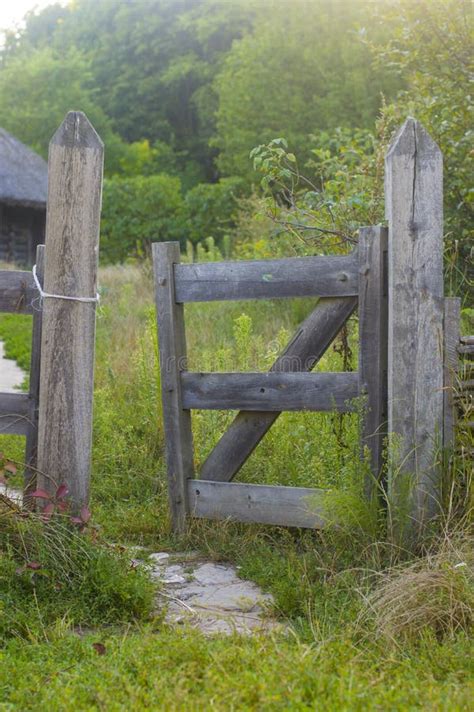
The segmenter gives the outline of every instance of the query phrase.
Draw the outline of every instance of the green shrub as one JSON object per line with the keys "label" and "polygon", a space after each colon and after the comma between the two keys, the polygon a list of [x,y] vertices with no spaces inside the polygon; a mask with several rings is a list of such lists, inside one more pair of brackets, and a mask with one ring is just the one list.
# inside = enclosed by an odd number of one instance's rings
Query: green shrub
{"label": "green shrub", "polygon": [[209,237],[213,237],[220,242],[221,238],[233,228],[235,223],[234,216],[237,205],[237,199],[242,195],[244,188],[244,180],[237,177],[222,178],[218,183],[212,184],[203,183],[199,184],[187,192],[185,199],[188,218],[186,237],[194,243],[201,242]]}
{"label": "green shrub", "polygon": [[150,612],[153,598],[153,586],[143,571],[132,567],[130,558],[122,552],[95,540],[96,530],[82,533],[72,525],[67,514],[54,514],[49,521],[42,521],[37,515],[21,513],[3,498],[0,503],[0,637],[18,636],[32,638],[41,637],[46,629],[61,620],[70,625],[99,625],[132,620],[146,615]]}
{"label": "green shrub", "polygon": [[105,181],[104,186],[101,228],[101,256],[104,262],[122,262],[132,257],[139,257],[149,253],[151,241],[184,240],[183,224],[184,216],[184,205],[179,178],[163,174],[149,176],[135,176],[128,178],[116,176]]}

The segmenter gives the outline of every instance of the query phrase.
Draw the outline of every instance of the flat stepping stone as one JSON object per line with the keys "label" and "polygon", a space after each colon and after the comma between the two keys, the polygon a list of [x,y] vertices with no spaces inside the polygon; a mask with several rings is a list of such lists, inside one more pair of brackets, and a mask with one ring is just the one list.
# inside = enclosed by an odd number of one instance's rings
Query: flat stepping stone
{"label": "flat stepping stone", "polygon": [[159,552],[148,557],[151,564],[150,576],[161,585],[157,597],[158,608],[165,611],[165,620],[172,624],[188,624],[200,630],[207,635],[220,634],[250,634],[251,632],[281,630],[282,626],[270,617],[267,611],[273,602],[271,594],[264,594],[255,583],[239,578],[236,568],[230,565],[203,561],[193,552],[192,557],[185,553],[166,556]]}

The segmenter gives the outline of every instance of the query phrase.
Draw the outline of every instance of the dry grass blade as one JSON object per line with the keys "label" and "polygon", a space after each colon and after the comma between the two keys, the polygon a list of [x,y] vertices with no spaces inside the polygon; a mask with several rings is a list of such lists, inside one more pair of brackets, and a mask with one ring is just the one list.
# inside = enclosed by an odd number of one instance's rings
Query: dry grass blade
{"label": "dry grass blade", "polygon": [[418,638],[425,631],[433,631],[438,638],[451,637],[460,631],[469,632],[474,622],[474,558],[472,544],[472,539],[465,537],[457,541],[444,540],[437,552],[426,556],[410,564],[389,569],[382,577],[377,586],[367,599],[363,618],[373,617],[377,634],[392,641]]}

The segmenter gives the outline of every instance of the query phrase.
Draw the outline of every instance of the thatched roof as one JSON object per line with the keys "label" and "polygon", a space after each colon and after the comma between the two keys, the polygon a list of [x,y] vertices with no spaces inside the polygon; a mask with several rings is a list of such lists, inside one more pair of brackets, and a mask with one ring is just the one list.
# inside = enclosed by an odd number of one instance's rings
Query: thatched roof
{"label": "thatched roof", "polygon": [[47,193],[47,165],[46,161],[3,129],[0,127],[0,203],[6,203],[14,205],[24,205],[28,207],[41,208],[46,207]]}

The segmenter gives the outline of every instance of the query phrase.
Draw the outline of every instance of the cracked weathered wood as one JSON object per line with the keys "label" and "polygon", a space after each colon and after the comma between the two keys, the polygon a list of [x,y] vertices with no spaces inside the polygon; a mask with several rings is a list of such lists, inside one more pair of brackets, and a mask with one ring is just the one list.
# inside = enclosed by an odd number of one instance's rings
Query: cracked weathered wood
{"label": "cracked weathered wood", "polygon": [[[73,510],[88,502],[91,452],[94,352],[96,303],[71,301],[46,297],[43,302],[43,323],[41,347],[40,394],[38,450],[38,485],[51,492],[58,483],[67,483]],[[85,115],[80,112],[69,112],[50,142],[48,172],[48,193],[44,277],[44,290],[52,294],[90,298],[96,296],[103,159],[103,144]]]}
{"label": "cracked weathered wood", "polygon": [[389,223],[389,318],[388,341],[388,425],[391,441],[391,463],[389,482],[392,503],[400,515],[403,509],[408,515],[404,525],[400,519],[396,525],[400,535],[406,523],[410,538],[416,535],[426,522],[440,510],[440,455],[442,443],[443,413],[443,210],[442,153],[418,121],[409,118],[401,128],[391,145],[386,157],[385,189],[386,217]]}
{"label": "cracked weathered wood", "polygon": [[[271,367],[270,371],[297,372],[311,371],[349,318],[357,306],[357,297],[349,298],[333,298],[321,299],[314,310],[298,328],[287,346]],[[201,468],[199,476],[204,480],[221,481],[231,481],[279,416],[281,412],[262,412],[240,411],[209,455]]]}
{"label": "cracked weathered wood", "polygon": [[387,337],[388,321],[387,228],[376,226],[361,228],[359,234],[359,303],[358,307],[359,325],[359,393],[364,396],[363,413],[361,428],[361,447],[363,456],[368,448],[370,467],[370,474],[366,477],[365,492],[368,497],[378,490],[377,484],[381,476],[383,467],[383,451],[387,430]]}
{"label": "cracked weathered wood", "polygon": [[355,409],[352,401],[358,397],[358,373],[350,372],[299,373],[272,372],[256,373],[201,373],[183,372],[181,376],[183,407],[191,409],[241,410],[258,411],[326,411],[351,412]]}
{"label": "cracked weathered wood", "polygon": [[184,264],[175,266],[175,297],[177,302],[196,302],[205,301],[317,296],[323,297],[344,296],[356,296],[358,288],[358,271],[357,252],[349,255],[321,256],[272,260],[240,261]]}
{"label": "cracked weathered wood", "polygon": [[187,480],[193,476],[193,444],[190,411],[183,408],[180,377],[181,373],[186,367],[186,345],[184,319],[184,306],[175,302],[174,265],[180,262],[179,242],[165,242],[152,245],[158,337],[160,360],[161,386],[168,481],[168,489],[173,529],[179,532],[184,529],[187,510]]}
{"label": "cracked weathered wood", "polygon": [[194,516],[212,519],[229,519],[237,521],[308,528],[320,528],[324,526],[324,514],[327,491],[310,488],[262,485],[196,480],[188,480],[188,491],[190,511]]}

